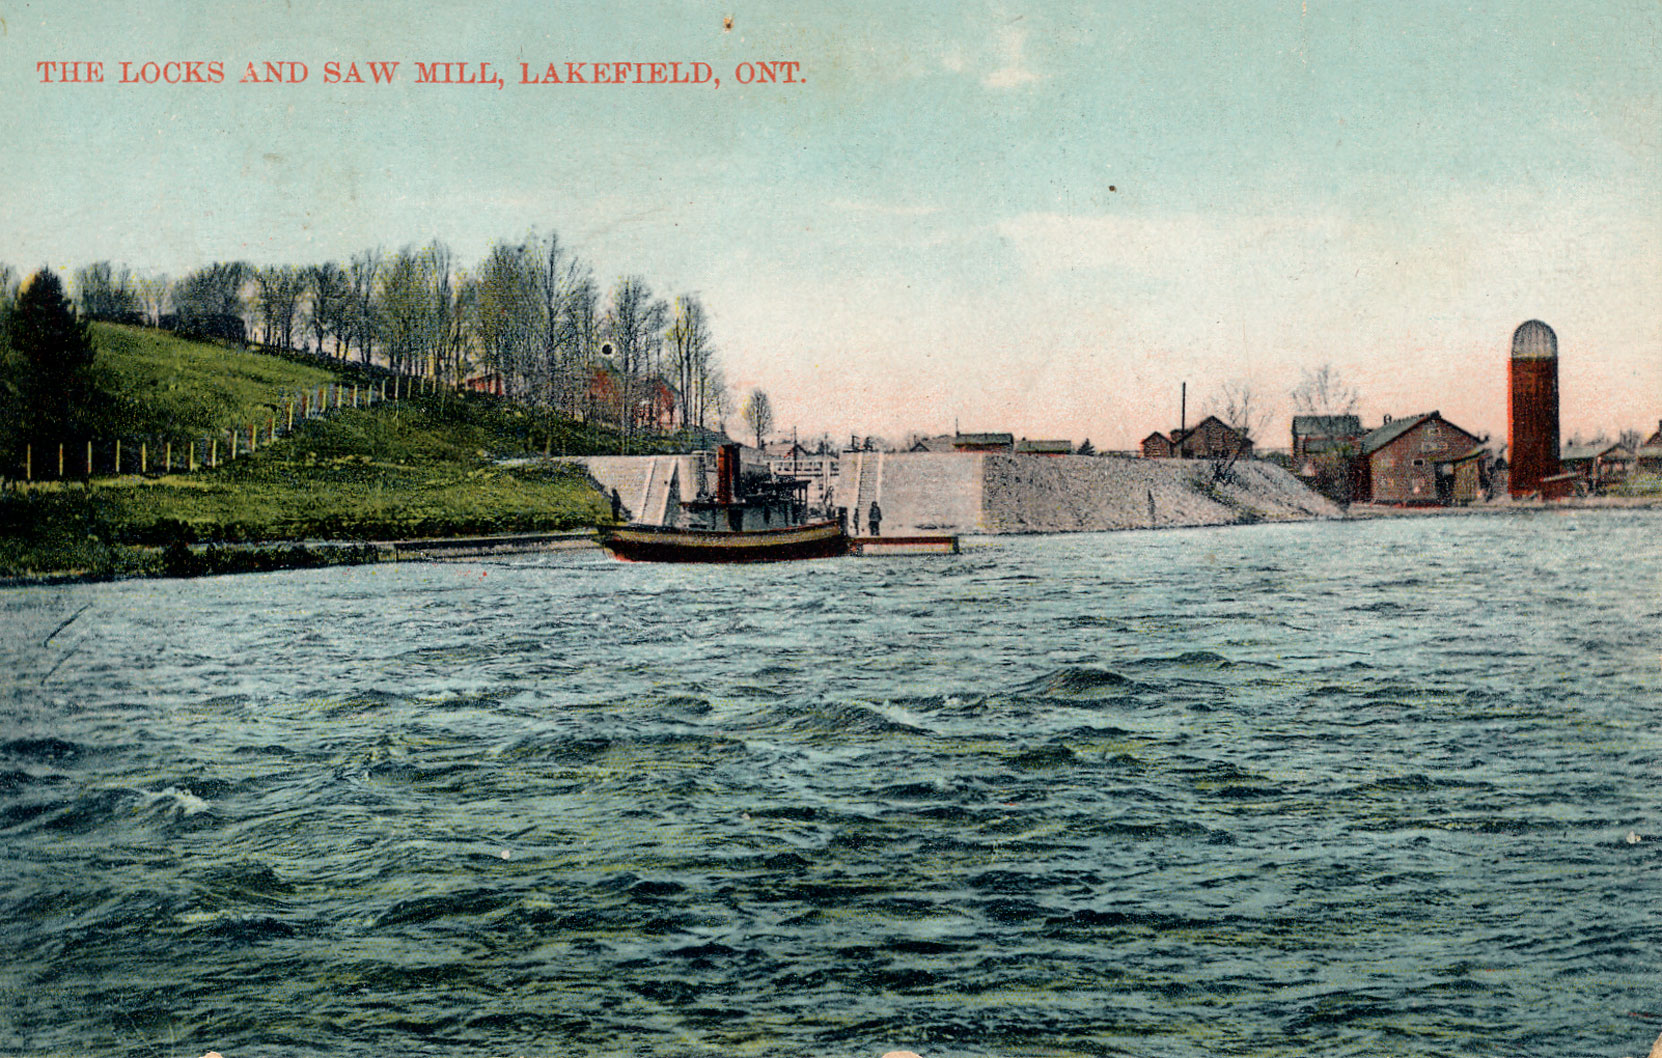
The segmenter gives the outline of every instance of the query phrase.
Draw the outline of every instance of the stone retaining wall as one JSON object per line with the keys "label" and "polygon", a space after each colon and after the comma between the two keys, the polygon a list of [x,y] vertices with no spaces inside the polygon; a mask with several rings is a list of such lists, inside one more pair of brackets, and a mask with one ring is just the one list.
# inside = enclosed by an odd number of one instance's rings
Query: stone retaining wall
{"label": "stone retaining wall", "polygon": [[[883,511],[883,534],[1056,532],[1214,525],[1267,520],[1297,520],[1340,517],[1339,507],[1303,486],[1284,469],[1267,462],[1242,461],[1222,471],[1209,461],[1071,456],[1047,457],[994,454],[886,453],[881,461],[882,475],[876,493]],[[651,457],[577,457],[605,489],[617,487],[631,518],[634,497],[642,493]],[[853,495],[854,481],[838,484],[839,494]],[[858,525],[864,529],[867,512],[860,511]]]}

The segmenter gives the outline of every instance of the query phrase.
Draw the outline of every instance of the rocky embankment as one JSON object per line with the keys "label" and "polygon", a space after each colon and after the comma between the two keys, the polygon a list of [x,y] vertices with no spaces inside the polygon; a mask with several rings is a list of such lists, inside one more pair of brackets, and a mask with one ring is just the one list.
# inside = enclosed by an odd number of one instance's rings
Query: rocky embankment
{"label": "rocky embankment", "polygon": [[1081,531],[1211,525],[1340,517],[1342,512],[1335,504],[1305,487],[1280,466],[1256,461],[1242,461],[1226,468],[1207,461],[1152,460],[1117,457],[1075,457],[1043,458],[987,455],[982,469],[983,531],[995,533]]}

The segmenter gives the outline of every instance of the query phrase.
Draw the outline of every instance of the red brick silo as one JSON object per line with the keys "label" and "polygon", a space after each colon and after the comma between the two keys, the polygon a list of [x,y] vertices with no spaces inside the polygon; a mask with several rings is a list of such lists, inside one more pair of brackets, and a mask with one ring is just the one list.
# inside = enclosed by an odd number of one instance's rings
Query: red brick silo
{"label": "red brick silo", "polygon": [[1538,320],[1528,320],[1514,331],[1509,369],[1509,493],[1515,498],[1543,492],[1541,480],[1560,473],[1557,337],[1548,325]]}

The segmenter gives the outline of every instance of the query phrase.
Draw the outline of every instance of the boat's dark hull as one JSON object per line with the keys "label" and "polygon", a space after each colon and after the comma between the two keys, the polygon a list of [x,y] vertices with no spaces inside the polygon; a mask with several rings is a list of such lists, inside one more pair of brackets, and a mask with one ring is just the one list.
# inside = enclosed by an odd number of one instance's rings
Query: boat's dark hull
{"label": "boat's dark hull", "polygon": [[633,561],[679,562],[759,562],[832,557],[845,554],[848,548],[848,539],[837,522],[827,521],[777,529],[735,532],[643,525],[629,525],[601,531],[601,544],[620,558]]}

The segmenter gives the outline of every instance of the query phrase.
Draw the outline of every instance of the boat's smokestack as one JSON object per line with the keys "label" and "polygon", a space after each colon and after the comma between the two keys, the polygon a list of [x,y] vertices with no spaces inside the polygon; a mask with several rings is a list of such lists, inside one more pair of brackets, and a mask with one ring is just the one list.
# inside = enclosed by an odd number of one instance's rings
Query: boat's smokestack
{"label": "boat's smokestack", "polygon": [[716,501],[721,504],[731,504],[737,499],[740,464],[740,446],[736,444],[725,444],[718,447],[716,464],[717,478]]}

